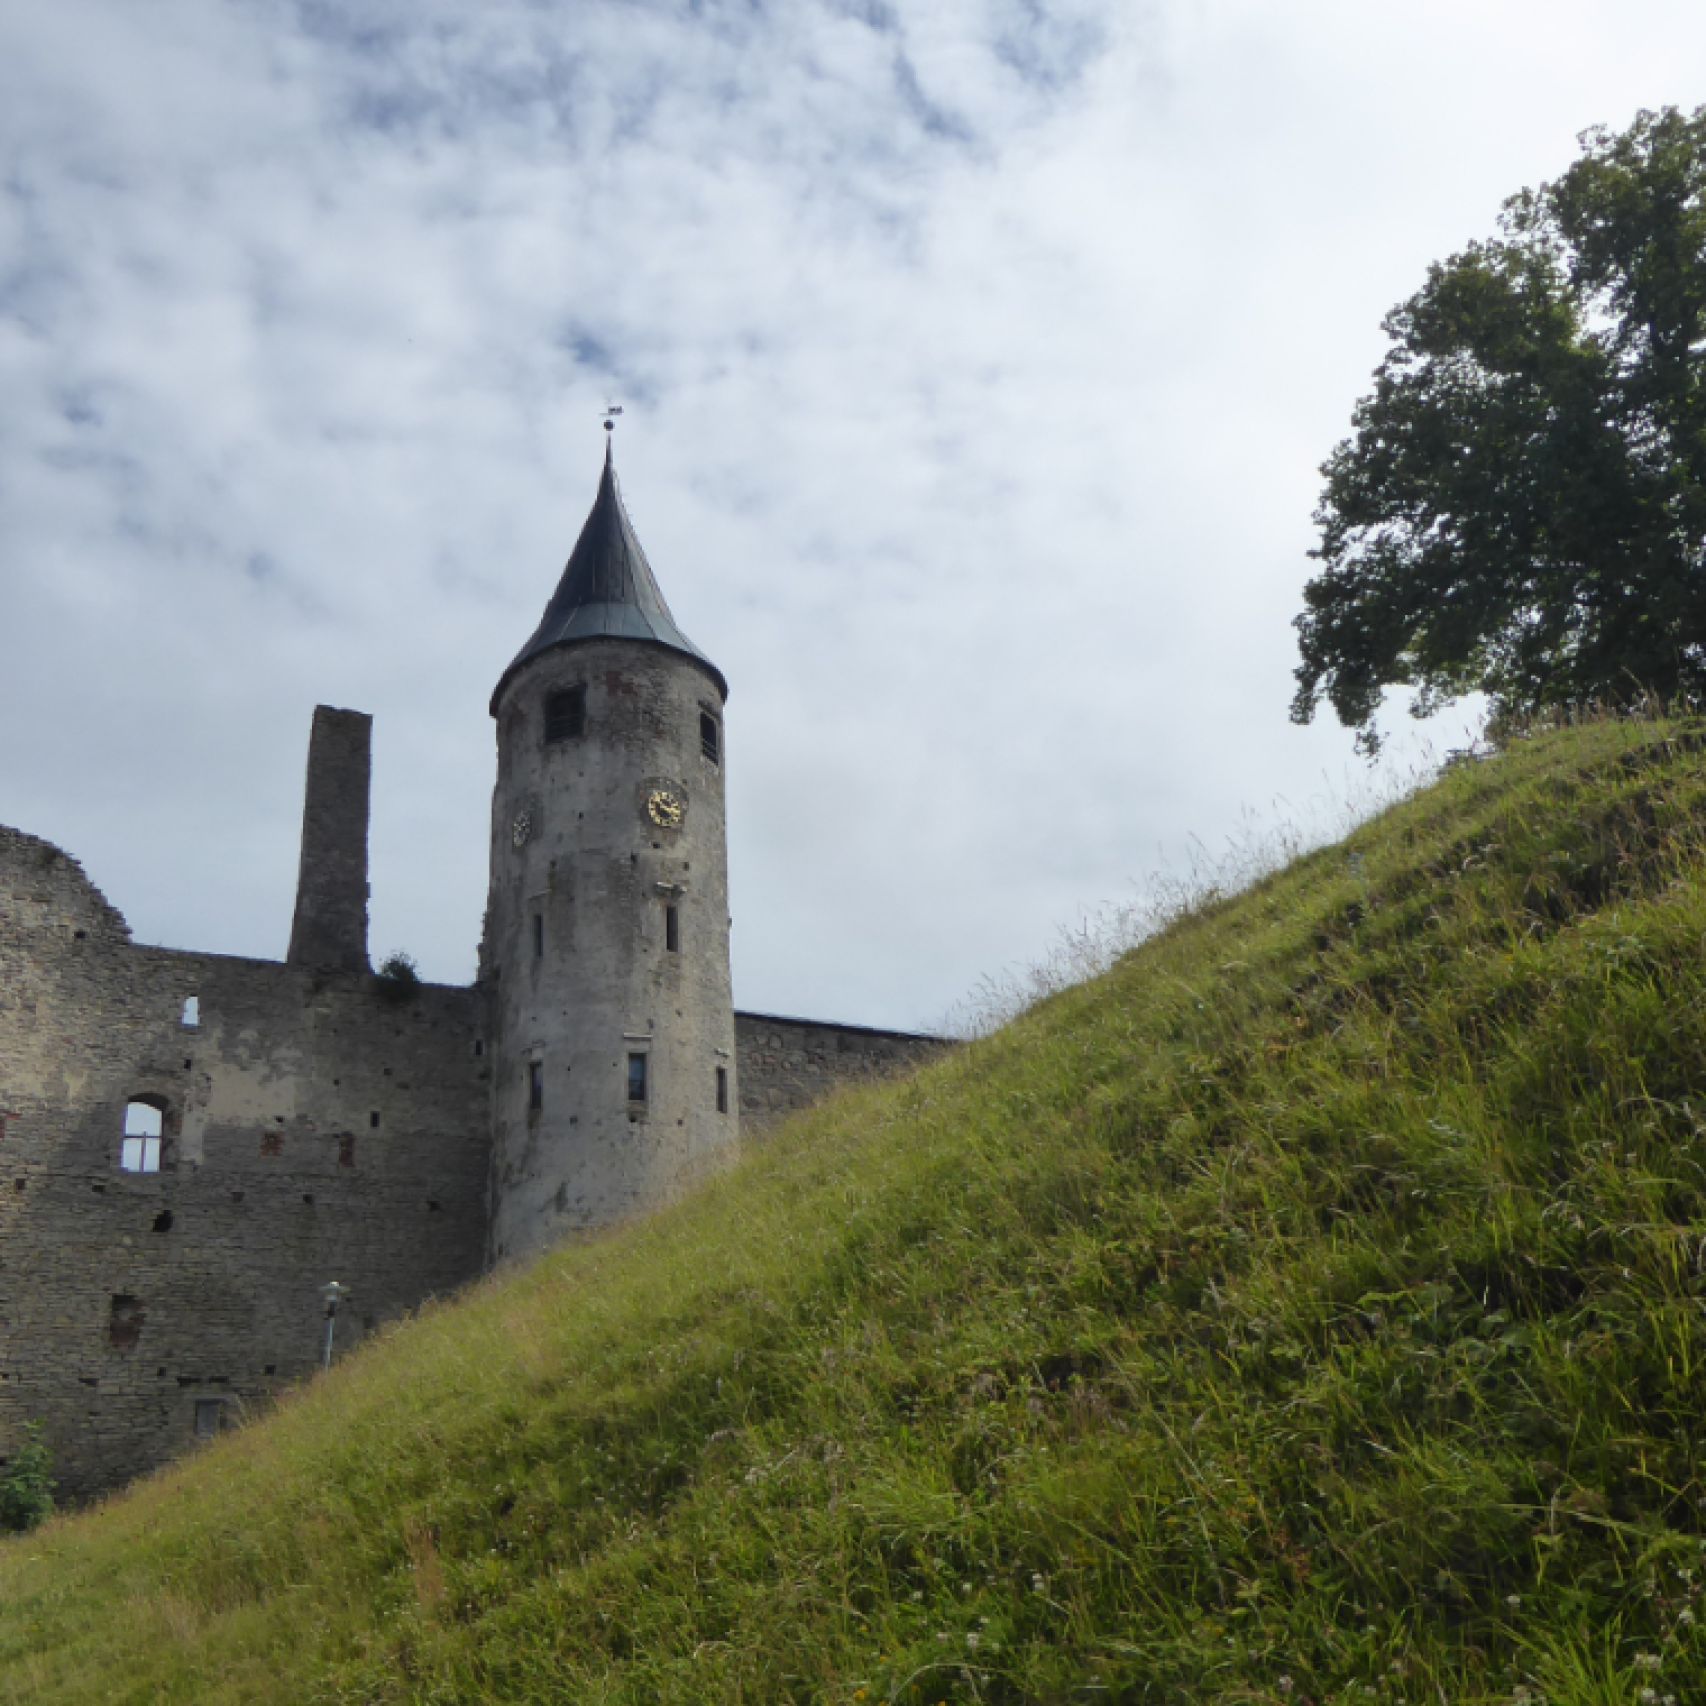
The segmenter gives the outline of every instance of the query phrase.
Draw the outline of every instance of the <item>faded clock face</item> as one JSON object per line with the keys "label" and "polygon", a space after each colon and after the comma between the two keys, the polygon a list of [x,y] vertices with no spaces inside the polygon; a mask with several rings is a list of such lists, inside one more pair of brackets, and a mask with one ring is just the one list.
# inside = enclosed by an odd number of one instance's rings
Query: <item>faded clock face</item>
{"label": "faded clock face", "polygon": [[512,844],[518,849],[522,848],[530,838],[533,830],[533,818],[530,810],[524,809],[516,813],[511,826]]}
{"label": "faded clock face", "polygon": [[646,814],[655,825],[665,828],[679,827],[683,820],[685,811],[684,800],[672,789],[656,788],[649,793],[646,800]]}

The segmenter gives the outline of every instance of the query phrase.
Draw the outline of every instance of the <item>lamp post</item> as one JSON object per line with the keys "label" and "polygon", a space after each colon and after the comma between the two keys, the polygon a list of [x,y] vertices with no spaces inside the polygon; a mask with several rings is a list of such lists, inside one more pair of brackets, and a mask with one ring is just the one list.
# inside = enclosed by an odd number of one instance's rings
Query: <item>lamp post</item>
{"label": "lamp post", "polygon": [[325,1302],[325,1319],[326,1323],[323,1360],[323,1367],[329,1370],[331,1364],[336,1315],[340,1304],[349,1294],[349,1289],[334,1280],[321,1288],[321,1295]]}

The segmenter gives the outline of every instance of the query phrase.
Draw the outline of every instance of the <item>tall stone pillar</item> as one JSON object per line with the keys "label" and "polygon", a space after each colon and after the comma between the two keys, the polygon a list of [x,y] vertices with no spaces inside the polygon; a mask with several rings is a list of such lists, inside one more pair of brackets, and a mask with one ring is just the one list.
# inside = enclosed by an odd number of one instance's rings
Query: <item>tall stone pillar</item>
{"label": "tall stone pillar", "polygon": [[322,705],[315,708],[310,739],[297,895],[288,962],[322,970],[361,972],[368,971],[368,838],[371,768],[371,715]]}

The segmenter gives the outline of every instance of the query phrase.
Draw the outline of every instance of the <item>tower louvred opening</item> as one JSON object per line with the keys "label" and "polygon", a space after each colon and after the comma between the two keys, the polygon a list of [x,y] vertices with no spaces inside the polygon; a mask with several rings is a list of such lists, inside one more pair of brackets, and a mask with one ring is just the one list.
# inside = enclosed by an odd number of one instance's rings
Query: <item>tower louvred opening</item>
{"label": "tower louvred opening", "polygon": [[586,690],[583,684],[548,694],[545,703],[544,732],[545,741],[552,744],[578,738],[584,734],[586,722]]}

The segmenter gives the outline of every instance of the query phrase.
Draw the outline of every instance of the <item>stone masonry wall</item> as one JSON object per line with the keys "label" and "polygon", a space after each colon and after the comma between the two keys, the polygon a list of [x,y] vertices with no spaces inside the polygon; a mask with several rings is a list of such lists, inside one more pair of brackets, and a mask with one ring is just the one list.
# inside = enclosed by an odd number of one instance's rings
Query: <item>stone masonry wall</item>
{"label": "stone masonry wall", "polygon": [[951,1043],[931,1036],[736,1011],[735,1022],[742,1137],[761,1137],[766,1127],[815,1102],[841,1083],[902,1072],[925,1062]]}
{"label": "stone masonry wall", "polygon": [[[423,986],[400,1002],[374,977],[131,945],[125,923],[70,858],[44,841],[0,827],[0,1460],[16,1447],[25,1421],[44,1421],[67,1497],[112,1487],[188,1448],[200,1423],[240,1417],[318,1364],[323,1326],[319,1287],[335,1277],[352,1291],[337,1324],[340,1351],[432,1295],[449,1292],[481,1272],[486,1214],[489,1055],[483,990]],[[124,1172],[120,1152],[128,1101],[146,1096],[165,1111],[160,1171]]]}
{"label": "stone masonry wall", "polygon": [[[484,1271],[492,1054],[486,989],[422,986],[400,1001],[374,976],[133,945],[125,922],[68,855],[44,841],[0,826],[0,1463],[17,1447],[25,1422],[44,1422],[67,1500],[111,1489],[193,1447],[199,1420],[239,1421],[318,1366],[324,1322],[318,1288],[335,1277],[351,1290],[337,1327],[340,1353],[430,1297],[449,1293]],[[930,1037],[751,1014],[737,1015],[737,1075],[744,1132],[751,1136],[845,1080],[904,1069],[944,1046]],[[127,1103],[145,1097],[164,1111],[160,1169],[125,1172],[120,1159]]]}

